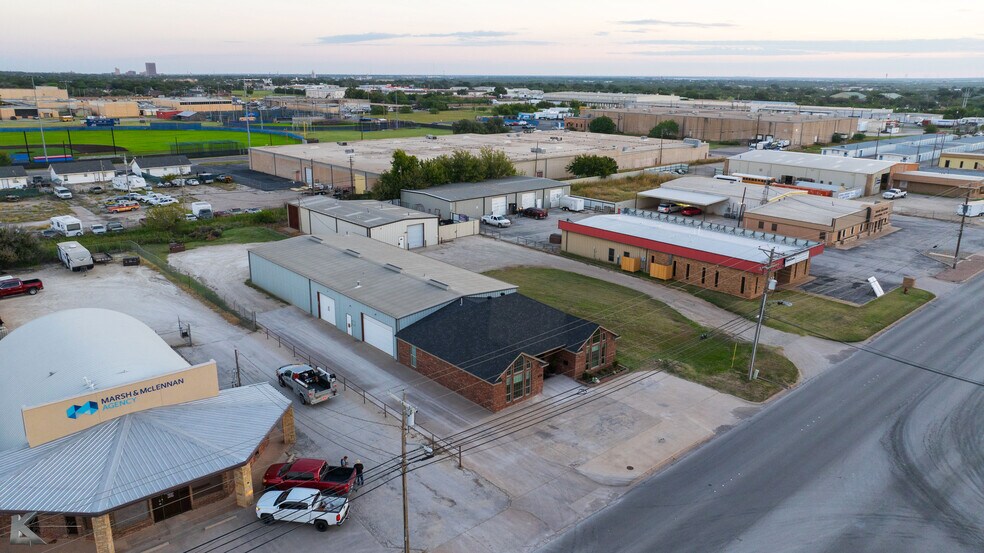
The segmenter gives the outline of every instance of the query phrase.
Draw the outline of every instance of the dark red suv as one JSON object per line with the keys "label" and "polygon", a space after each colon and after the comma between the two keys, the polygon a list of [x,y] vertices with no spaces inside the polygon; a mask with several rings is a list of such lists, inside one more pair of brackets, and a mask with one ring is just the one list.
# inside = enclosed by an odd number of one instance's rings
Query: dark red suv
{"label": "dark red suv", "polygon": [[521,213],[524,217],[529,217],[537,219],[543,219],[547,218],[548,214],[546,210],[538,208],[533,207],[529,207],[524,209]]}

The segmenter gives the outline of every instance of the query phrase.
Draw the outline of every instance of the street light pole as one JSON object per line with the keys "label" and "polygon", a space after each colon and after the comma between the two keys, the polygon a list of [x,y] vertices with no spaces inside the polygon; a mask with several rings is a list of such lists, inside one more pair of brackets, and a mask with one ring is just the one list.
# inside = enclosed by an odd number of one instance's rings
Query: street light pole
{"label": "street light pole", "polygon": [[761,330],[764,320],[767,298],[770,287],[772,271],[772,267],[775,255],[775,248],[773,247],[769,252],[768,264],[766,267],[766,277],[765,288],[761,298],[753,343],[753,347],[750,358],[748,373],[748,380],[751,381],[758,377],[754,368]]}

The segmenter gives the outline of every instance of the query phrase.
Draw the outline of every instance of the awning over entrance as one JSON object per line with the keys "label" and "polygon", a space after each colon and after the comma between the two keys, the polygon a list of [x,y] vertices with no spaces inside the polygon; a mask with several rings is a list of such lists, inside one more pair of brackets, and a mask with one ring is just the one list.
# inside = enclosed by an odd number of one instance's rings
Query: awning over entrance
{"label": "awning over entrance", "polygon": [[728,197],[696,192],[666,188],[660,188],[638,193],[640,197],[656,198],[663,201],[696,206],[705,207],[719,203],[729,201]]}

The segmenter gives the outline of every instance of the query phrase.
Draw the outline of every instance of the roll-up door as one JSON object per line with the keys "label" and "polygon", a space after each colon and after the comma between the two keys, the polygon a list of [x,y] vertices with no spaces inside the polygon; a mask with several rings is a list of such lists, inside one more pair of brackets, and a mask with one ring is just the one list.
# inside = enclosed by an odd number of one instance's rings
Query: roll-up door
{"label": "roll-up door", "polygon": [[521,196],[521,203],[520,208],[523,209],[530,207],[535,207],[536,196],[535,192],[531,192],[527,193],[523,193]]}
{"label": "roll-up door", "polygon": [[419,248],[424,246],[424,224],[416,224],[414,225],[408,225],[407,230],[409,249]]}
{"label": "roll-up door", "polygon": [[392,356],[394,345],[394,333],[392,327],[367,315],[363,314],[363,340],[367,343],[387,353]]}
{"label": "roll-up door", "polygon": [[506,196],[501,196],[499,197],[495,197],[490,199],[491,210],[491,214],[496,215],[504,215],[506,212]]}

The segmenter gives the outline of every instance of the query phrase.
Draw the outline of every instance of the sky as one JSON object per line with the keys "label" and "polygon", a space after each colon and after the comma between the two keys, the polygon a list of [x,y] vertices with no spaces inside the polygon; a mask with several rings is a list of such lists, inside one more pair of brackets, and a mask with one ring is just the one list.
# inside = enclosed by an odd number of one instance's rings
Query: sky
{"label": "sky", "polygon": [[0,45],[0,70],[36,72],[65,71],[108,73],[115,69],[143,71],[144,62],[153,61],[162,74],[202,73],[337,74],[676,76],[822,78],[984,78],[984,0],[872,0],[849,2],[679,0],[537,1],[495,0],[376,0],[364,4],[334,0],[86,0],[5,3]]}

